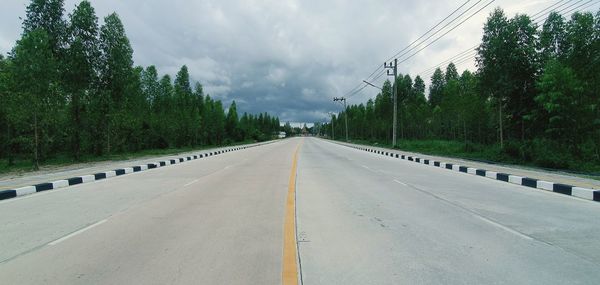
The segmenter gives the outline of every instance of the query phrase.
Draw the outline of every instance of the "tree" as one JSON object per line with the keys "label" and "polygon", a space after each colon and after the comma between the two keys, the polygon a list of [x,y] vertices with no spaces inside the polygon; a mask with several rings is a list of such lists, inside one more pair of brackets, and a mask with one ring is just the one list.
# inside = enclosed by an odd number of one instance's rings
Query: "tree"
{"label": "tree", "polygon": [[146,99],[154,108],[157,103],[161,98],[160,93],[160,85],[158,77],[158,73],[156,67],[153,65],[149,66],[143,71],[141,80],[142,82],[142,90]]}
{"label": "tree", "polygon": [[98,27],[97,18],[93,8],[89,1],[82,1],[69,16],[70,20],[67,29],[67,45],[65,53],[65,64],[63,74],[65,87],[70,97],[69,103],[70,115],[70,124],[69,131],[71,138],[71,150],[75,159],[79,161],[81,150],[81,132],[84,128],[82,114],[85,110],[85,106],[89,96],[93,93],[93,84],[97,81],[98,61],[100,53],[98,43]]}
{"label": "tree", "polygon": [[288,137],[292,136],[293,132],[293,129],[290,123],[291,122],[287,122],[284,124],[283,131],[286,133],[286,137]]}
{"label": "tree", "polygon": [[511,48],[508,44],[510,43],[509,32],[509,23],[507,18],[502,10],[498,8],[491,13],[484,25],[484,33],[482,38],[482,42],[477,49],[477,55],[476,59],[480,82],[481,89],[488,96],[492,98],[498,110],[498,127],[499,141],[502,149],[504,146],[504,117],[503,110],[509,95],[509,91],[512,87],[510,84],[508,76],[511,71],[511,66],[506,62],[510,56],[509,52]]}
{"label": "tree", "polygon": [[594,29],[594,19],[592,13],[583,13],[575,12],[572,16],[566,27],[567,57],[566,61],[571,68],[575,71],[580,78],[586,79],[593,75],[588,73],[593,65],[588,64],[596,59],[597,54],[594,52],[594,45],[598,48],[598,43],[594,40],[597,33]]}
{"label": "tree", "polygon": [[171,75],[164,75],[159,81],[159,74],[155,66],[142,67],[133,65],[133,50],[125,33],[125,29],[117,14],[113,13],[104,18],[104,24],[99,28],[94,9],[88,0],[80,1],[64,20],[63,0],[31,0],[27,6],[22,36],[7,58],[0,54],[0,159],[8,158],[9,167],[20,158],[31,159],[35,169],[47,158],[63,154],[72,155],[76,161],[86,154],[102,155],[123,152],[134,152],[144,149],[195,146],[200,143],[215,144],[252,137],[258,140],[268,139],[271,133],[279,128],[279,119],[268,114],[246,115],[242,119],[243,123],[238,123],[237,107],[234,102],[226,114],[221,101],[205,96],[202,85],[196,82],[192,91],[189,71],[184,65],[172,82]]}
{"label": "tree", "polygon": [[514,137],[518,138],[522,141],[526,139],[526,134],[532,134],[536,129],[526,123],[531,122],[531,111],[535,106],[534,98],[536,93],[535,88],[535,83],[540,69],[540,59],[537,51],[539,45],[537,37],[537,28],[536,24],[532,22],[529,16],[518,14],[509,21],[509,30],[510,42],[509,57],[505,59],[512,69],[509,74],[510,86],[507,107],[510,113],[511,119],[508,126],[512,128],[512,133]]}
{"label": "tree", "polygon": [[[95,117],[97,129],[104,133],[104,140],[106,147],[107,153],[111,154],[111,137],[113,132],[118,133],[122,121],[117,119],[122,115],[121,113],[126,102],[126,89],[131,80],[133,72],[133,61],[132,56],[133,52],[121,21],[115,12],[104,18],[104,24],[100,30],[100,47],[101,51],[100,64],[100,79],[99,86],[102,90],[97,94],[95,111],[97,112]],[[101,148],[96,147],[97,152],[101,153]]]}
{"label": "tree", "polygon": [[37,29],[41,29],[46,32],[48,39],[48,45],[52,52],[54,57],[58,59],[61,53],[61,49],[63,48],[66,24],[63,18],[64,10],[64,0],[32,0],[26,9],[26,15],[23,24],[23,35],[30,33]]}
{"label": "tree", "polygon": [[445,82],[448,82],[452,80],[456,80],[460,77],[459,76],[458,72],[454,63],[450,62],[447,67],[446,69],[445,78]]}
{"label": "tree", "polygon": [[10,104],[9,97],[8,80],[9,82],[9,61],[0,53],[0,157],[7,157],[9,161],[9,166],[13,164],[13,159],[12,152],[10,148],[11,142],[11,128],[8,119],[8,114],[10,110],[9,105]]}
{"label": "tree", "polygon": [[[381,93],[376,96],[374,103],[374,113],[376,117],[373,127],[374,127],[376,132],[376,136],[381,138],[382,137],[387,140],[391,140],[392,128],[393,109],[392,90],[392,86],[390,81],[386,80],[383,85]],[[335,127],[339,129],[342,134],[342,126],[344,125],[341,121],[342,116],[338,116],[339,122],[335,121]],[[338,133],[338,130],[335,131]]]}
{"label": "tree", "polygon": [[542,51],[542,57],[544,62],[545,62],[551,59],[564,58],[566,51],[566,39],[565,22],[563,16],[557,12],[553,11],[548,16],[543,25],[542,31],[540,33],[540,47]]}
{"label": "tree", "polygon": [[11,75],[13,95],[12,106],[9,113],[9,121],[23,131],[31,150],[34,169],[39,169],[40,159],[44,151],[44,146],[49,138],[46,130],[53,122],[53,116],[63,102],[57,91],[57,61],[52,53],[50,39],[45,31],[40,28],[27,33],[18,41],[11,54]]}
{"label": "tree", "polygon": [[592,124],[590,118],[593,118],[593,108],[586,99],[584,91],[584,85],[582,81],[578,79],[574,71],[556,60],[550,60],[547,65],[544,73],[537,84],[540,91],[535,100],[543,109],[547,114],[546,133],[551,139],[561,142],[563,146],[570,148],[576,148],[580,145],[584,138],[584,134],[588,133]]}
{"label": "tree", "polygon": [[445,77],[443,73],[440,68],[436,68],[431,78],[431,84],[429,88],[429,104],[433,107],[440,105],[443,95],[443,91],[445,84]]}
{"label": "tree", "polygon": [[227,137],[231,138],[235,141],[241,141],[242,139],[240,136],[240,131],[238,125],[238,117],[236,104],[234,99],[231,104],[228,110],[228,113],[226,119],[225,128]]}
{"label": "tree", "polygon": [[196,145],[199,139],[200,115],[197,108],[198,106],[196,99],[193,94],[190,82],[187,66],[183,65],[181,68],[176,77],[174,84],[174,94],[178,117],[177,121],[178,125],[177,131],[178,135],[178,139],[177,142],[178,146],[191,145]]}
{"label": "tree", "polygon": [[420,97],[421,95],[424,96],[425,92],[425,84],[422,78],[418,75],[417,75],[414,80],[414,91],[416,95]]}
{"label": "tree", "polygon": [[157,146],[160,148],[165,148],[173,146],[176,143],[172,140],[175,136],[175,130],[173,127],[176,123],[174,114],[176,110],[173,97],[174,89],[169,75],[165,75],[160,79],[159,83],[157,96],[154,102],[153,107],[155,115],[154,125],[156,126],[157,140]]}

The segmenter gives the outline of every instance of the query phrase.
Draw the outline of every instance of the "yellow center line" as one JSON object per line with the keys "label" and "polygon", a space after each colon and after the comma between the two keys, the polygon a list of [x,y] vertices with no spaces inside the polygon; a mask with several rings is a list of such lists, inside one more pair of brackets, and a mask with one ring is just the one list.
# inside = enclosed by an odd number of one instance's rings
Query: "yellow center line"
{"label": "yellow center line", "polygon": [[297,253],[295,216],[295,191],[297,167],[297,157],[301,144],[299,144],[294,152],[291,173],[289,179],[284,228],[283,266],[282,271],[282,284],[287,285],[297,285],[298,283]]}

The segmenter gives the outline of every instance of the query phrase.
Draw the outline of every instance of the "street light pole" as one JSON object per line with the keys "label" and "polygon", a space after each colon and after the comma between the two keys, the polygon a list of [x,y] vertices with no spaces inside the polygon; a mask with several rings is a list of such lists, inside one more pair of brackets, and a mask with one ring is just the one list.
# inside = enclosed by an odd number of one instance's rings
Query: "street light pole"
{"label": "street light pole", "polygon": [[[393,105],[394,103],[393,110],[393,132],[392,147],[396,147],[396,141],[397,119],[397,88],[396,84],[397,72],[398,59],[394,59],[394,61],[389,63],[384,63],[384,68],[389,69],[393,69],[391,70],[387,70],[387,75],[389,76],[393,76]],[[392,73],[389,72],[391,71]]]}
{"label": "street light pole", "polygon": [[344,112],[346,135],[346,139],[347,143],[349,141],[348,134],[348,123],[347,116],[348,118],[346,103],[346,98],[342,97],[336,97],[332,100],[335,102],[338,101],[342,101],[343,103],[344,108]]}

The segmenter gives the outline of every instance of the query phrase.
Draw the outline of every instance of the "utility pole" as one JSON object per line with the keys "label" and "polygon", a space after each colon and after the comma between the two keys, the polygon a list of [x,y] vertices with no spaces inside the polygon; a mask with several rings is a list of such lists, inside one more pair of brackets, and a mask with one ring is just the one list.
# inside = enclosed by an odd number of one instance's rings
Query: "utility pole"
{"label": "utility pole", "polygon": [[347,143],[349,141],[348,134],[348,124],[347,115],[346,98],[342,97],[335,97],[333,100],[334,102],[341,101],[343,102],[345,118],[345,123],[346,135],[346,139]]}
{"label": "utility pole", "polygon": [[[398,59],[394,59],[394,61],[389,63],[384,63],[384,68],[387,69],[387,75],[389,76],[393,76],[393,83],[392,81],[393,87],[393,130],[392,147],[396,147],[396,141],[397,119],[397,88],[396,84],[397,72]],[[391,69],[393,70],[388,70]]]}

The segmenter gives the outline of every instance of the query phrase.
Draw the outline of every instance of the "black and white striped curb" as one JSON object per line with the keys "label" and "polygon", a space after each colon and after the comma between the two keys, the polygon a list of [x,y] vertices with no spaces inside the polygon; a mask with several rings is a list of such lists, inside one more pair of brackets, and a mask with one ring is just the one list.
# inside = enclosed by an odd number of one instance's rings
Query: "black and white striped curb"
{"label": "black and white striped curb", "polygon": [[382,155],[414,162],[464,173],[488,178],[524,186],[548,191],[594,201],[600,201],[600,190],[590,189],[564,184],[540,180],[534,178],[518,176],[511,174],[498,172],[450,163],[421,158],[414,156],[410,156],[399,153],[382,150],[361,146],[335,142],[340,145],[376,154]]}
{"label": "black and white striped curb", "polygon": [[101,180],[108,178],[162,167],[182,163],[188,161],[204,158],[229,152],[260,146],[274,142],[274,141],[250,145],[245,145],[209,151],[189,156],[170,159],[119,169],[87,175],[74,177],[71,178],[22,187],[12,190],[0,190],[0,200],[3,200],[18,197],[44,191],[67,187],[69,186]]}

